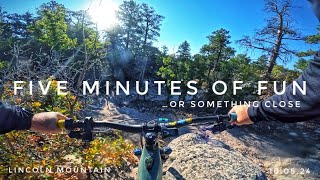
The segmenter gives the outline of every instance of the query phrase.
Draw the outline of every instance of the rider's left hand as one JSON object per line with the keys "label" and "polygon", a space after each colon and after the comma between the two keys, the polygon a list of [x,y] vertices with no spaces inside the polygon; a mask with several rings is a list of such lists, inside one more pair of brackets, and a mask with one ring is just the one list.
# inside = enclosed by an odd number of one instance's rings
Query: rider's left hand
{"label": "rider's left hand", "polygon": [[31,128],[32,131],[34,131],[42,133],[59,133],[61,130],[58,126],[57,124],[58,120],[66,120],[67,118],[67,117],[60,113],[56,112],[46,112],[42,113],[39,113],[34,115],[32,119]]}

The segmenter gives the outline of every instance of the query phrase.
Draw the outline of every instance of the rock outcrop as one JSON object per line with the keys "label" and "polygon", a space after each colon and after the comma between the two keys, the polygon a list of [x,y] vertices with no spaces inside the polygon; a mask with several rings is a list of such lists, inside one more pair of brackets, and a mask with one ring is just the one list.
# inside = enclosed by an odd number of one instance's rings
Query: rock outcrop
{"label": "rock outcrop", "polygon": [[267,179],[265,175],[260,168],[240,154],[227,148],[222,142],[214,140],[209,140],[198,135],[190,133],[181,136],[171,142],[169,146],[174,150],[164,165],[164,169],[166,172],[164,179],[172,180],[175,179],[197,180],[218,179],[249,179],[262,180]]}

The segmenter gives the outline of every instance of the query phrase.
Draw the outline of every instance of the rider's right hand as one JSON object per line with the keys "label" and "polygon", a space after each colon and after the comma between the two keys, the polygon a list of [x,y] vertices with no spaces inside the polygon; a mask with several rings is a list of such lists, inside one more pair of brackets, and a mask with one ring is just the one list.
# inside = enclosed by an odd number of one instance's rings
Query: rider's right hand
{"label": "rider's right hand", "polygon": [[237,115],[237,121],[235,122],[234,123],[239,126],[244,125],[254,124],[253,123],[253,122],[250,118],[248,113],[248,109],[249,107],[245,105],[240,105],[242,106],[234,106],[229,112],[229,114],[234,113],[238,114]]}

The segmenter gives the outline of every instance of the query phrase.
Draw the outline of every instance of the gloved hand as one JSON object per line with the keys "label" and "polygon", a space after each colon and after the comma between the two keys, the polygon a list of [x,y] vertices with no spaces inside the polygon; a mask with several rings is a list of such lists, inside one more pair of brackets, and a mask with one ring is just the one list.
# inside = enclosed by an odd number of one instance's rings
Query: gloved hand
{"label": "gloved hand", "polygon": [[44,133],[57,133],[61,131],[57,124],[58,120],[66,120],[67,118],[67,117],[57,112],[46,112],[42,113],[39,113],[34,115],[32,119],[31,126],[31,130],[34,131]]}

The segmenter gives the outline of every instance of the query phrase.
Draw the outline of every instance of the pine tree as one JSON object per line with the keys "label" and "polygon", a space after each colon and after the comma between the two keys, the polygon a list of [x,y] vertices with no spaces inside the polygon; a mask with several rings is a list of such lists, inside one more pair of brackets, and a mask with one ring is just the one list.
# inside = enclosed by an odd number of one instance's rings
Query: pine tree
{"label": "pine tree", "polygon": [[141,19],[140,28],[141,28],[143,43],[142,41],[143,54],[146,56],[150,55],[149,54],[149,48],[152,44],[152,42],[157,40],[157,39],[160,35],[160,30],[161,22],[163,21],[164,17],[156,13],[156,12],[153,7],[148,6],[148,5],[144,3],[141,5],[140,12]]}
{"label": "pine tree", "polygon": [[119,11],[117,12],[117,16],[121,24],[123,31],[125,48],[133,50],[133,49],[137,48],[135,44],[140,43],[139,35],[140,31],[139,27],[139,23],[141,20],[140,14],[139,9],[140,11],[140,5],[134,1],[130,0],[131,1],[123,1],[123,2],[119,7]]}
{"label": "pine tree", "polygon": [[[222,29],[212,32],[212,34],[207,37],[209,41],[209,43],[205,45],[201,48],[201,53],[206,57],[208,69],[207,68],[207,73],[206,80],[209,85],[211,81],[215,81],[218,77],[218,70],[221,62],[226,60],[233,56],[235,52],[235,50],[229,46],[231,42],[230,41],[231,36],[229,35],[229,31],[228,31],[224,29]],[[213,77],[211,77],[211,74],[213,74]]]}
{"label": "pine tree", "polygon": [[265,79],[271,79],[272,70],[277,63],[278,58],[284,62],[287,62],[291,56],[295,54],[295,51],[291,50],[287,45],[287,42],[293,40],[302,40],[302,39],[299,33],[293,26],[293,22],[291,14],[291,10],[294,8],[293,5],[292,0],[265,0],[265,7],[264,11],[269,13],[270,17],[266,19],[266,26],[256,31],[254,36],[251,37],[247,36],[237,42],[241,45],[247,48],[258,50],[262,51],[264,53],[269,54],[268,66],[265,75]]}
{"label": "pine tree", "polygon": [[67,11],[64,6],[54,1],[49,1],[51,2],[41,5],[37,12],[38,18],[30,29],[33,33],[38,41],[41,42],[50,47],[57,50],[65,50],[69,48],[72,48],[76,46],[76,39],[72,39],[68,37],[67,32],[67,28],[66,15]]}

